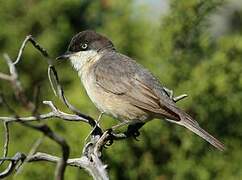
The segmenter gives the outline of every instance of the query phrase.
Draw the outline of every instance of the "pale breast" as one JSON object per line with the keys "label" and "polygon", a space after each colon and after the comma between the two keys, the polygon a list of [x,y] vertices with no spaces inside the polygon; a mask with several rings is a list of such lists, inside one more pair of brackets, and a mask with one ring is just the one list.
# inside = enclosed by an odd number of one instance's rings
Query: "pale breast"
{"label": "pale breast", "polygon": [[148,114],[144,111],[137,107],[132,105],[126,100],[124,99],[119,95],[114,94],[106,91],[96,83],[95,77],[90,69],[86,70],[83,69],[81,75],[81,79],[87,93],[91,100],[100,111],[113,116],[118,119],[122,121],[125,120],[139,120],[144,121],[148,118]]}

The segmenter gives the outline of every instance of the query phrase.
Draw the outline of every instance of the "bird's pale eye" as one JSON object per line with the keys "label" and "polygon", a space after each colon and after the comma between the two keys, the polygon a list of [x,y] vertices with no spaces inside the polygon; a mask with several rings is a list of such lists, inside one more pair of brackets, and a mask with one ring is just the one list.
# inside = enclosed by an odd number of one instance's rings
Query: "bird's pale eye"
{"label": "bird's pale eye", "polygon": [[84,44],[81,44],[81,48],[84,50],[86,50],[88,46],[85,42]]}

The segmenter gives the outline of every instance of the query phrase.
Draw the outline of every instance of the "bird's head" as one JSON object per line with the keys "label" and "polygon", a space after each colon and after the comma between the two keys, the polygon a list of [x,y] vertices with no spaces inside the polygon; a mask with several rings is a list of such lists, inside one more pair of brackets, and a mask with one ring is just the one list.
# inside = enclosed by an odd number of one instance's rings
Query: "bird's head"
{"label": "bird's head", "polygon": [[106,37],[91,30],[87,30],[78,33],[72,38],[67,50],[64,54],[56,58],[57,60],[70,59],[72,63],[75,68],[75,69],[80,70],[83,65],[87,62],[88,62],[95,57],[106,50],[114,50],[114,46],[112,42],[107,38]]}

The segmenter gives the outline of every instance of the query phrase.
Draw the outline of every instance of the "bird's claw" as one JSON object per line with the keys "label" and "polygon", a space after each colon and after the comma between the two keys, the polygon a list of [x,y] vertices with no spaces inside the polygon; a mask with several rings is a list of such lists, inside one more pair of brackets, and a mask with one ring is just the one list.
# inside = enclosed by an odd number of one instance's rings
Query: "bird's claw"
{"label": "bird's claw", "polygon": [[129,125],[127,131],[124,133],[128,136],[126,137],[132,137],[136,140],[138,141],[137,137],[140,135],[139,129],[145,124],[143,123],[136,123],[138,124]]}
{"label": "bird's claw", "polygon": [[132,137],[137,141],[139,141],[138,137],[140,134],[140,132],[138,131],[134,133]]}
{"label": "bird's claw", "polygon": [[106,148],[112,145],[114,141],[111,137],[110,140],[109,138],[104,146],[104,148]]}
{"label": "bird's claw", "polygon": [[139,141],[139,139],[137,138],[140,134],[139,129],[145,124],[143,123],[138,123],[130,125],[129,124],[127,131],[123,133],[115,133],[112,128],[107,129],[106,131],[108,134],[109,135],[106,143],[104,147],[107,148],[107,147],[112,145],[115,139],[116,140],[125,139],[131,137],[132,137],[136,140]]}
{"label": "bird's claw", "polygon": [[108,148],[107,147],[112,145],[114,141],[113,135],[112,132],[113,132],[112,128],[110,128],[106,130],[108,134],[109,135],[106,143],[105,142],[104,148]]}

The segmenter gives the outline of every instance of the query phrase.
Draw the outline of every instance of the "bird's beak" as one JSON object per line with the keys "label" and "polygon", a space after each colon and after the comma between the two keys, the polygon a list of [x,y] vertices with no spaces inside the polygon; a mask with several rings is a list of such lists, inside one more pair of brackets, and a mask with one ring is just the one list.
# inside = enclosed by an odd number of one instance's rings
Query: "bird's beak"
{"label": "bird's beak", "polygon": [[60,60],[69,59],[72,54],[72,53],[68,51],[64,53],[64,54],[57,57],[56,60]]}

